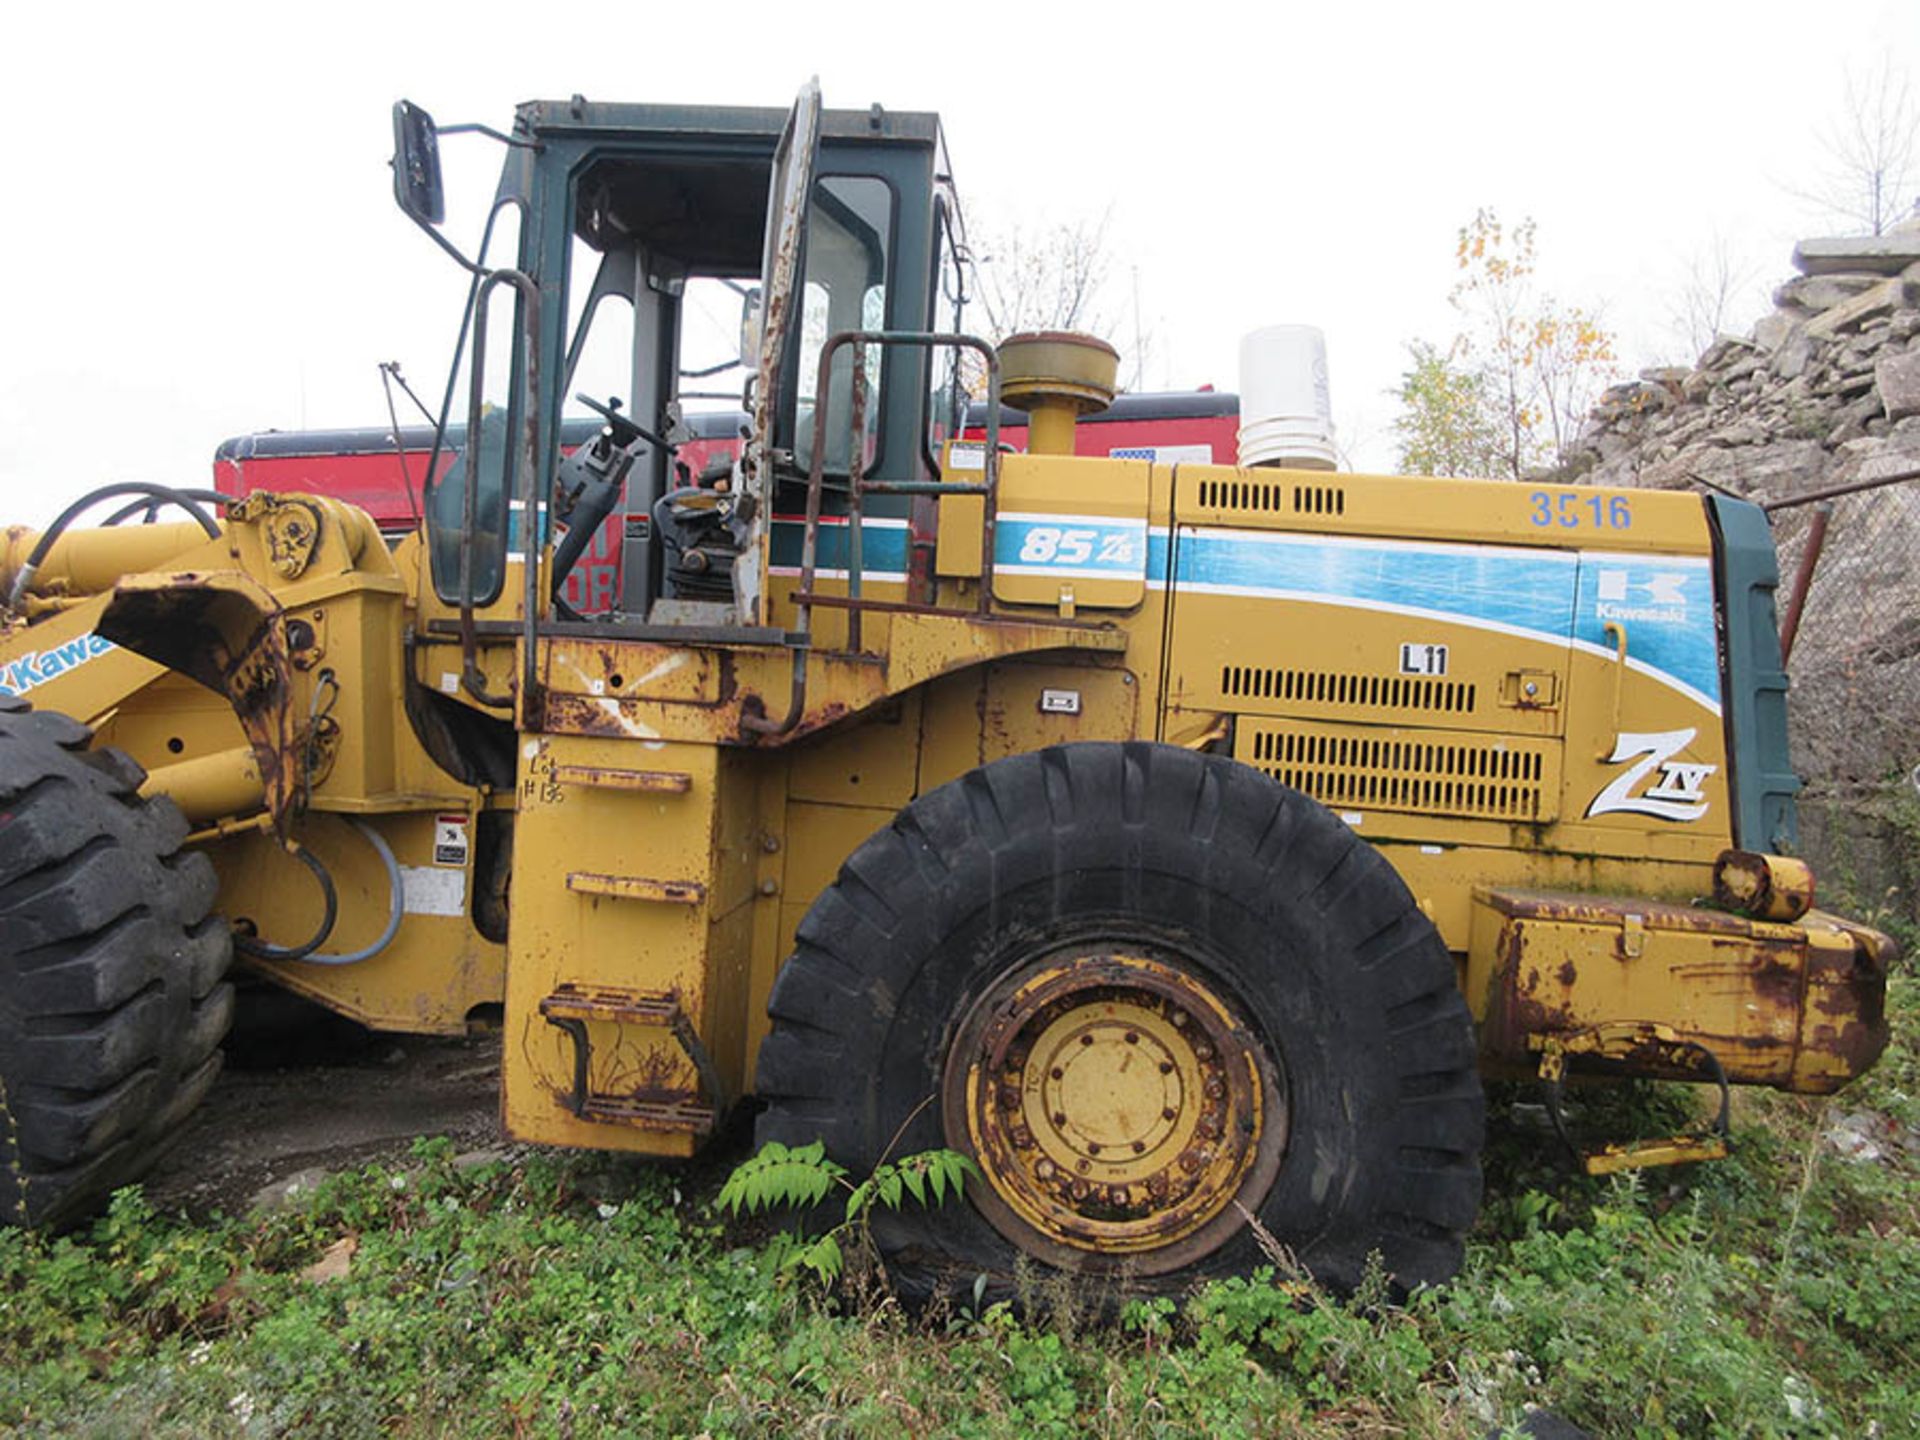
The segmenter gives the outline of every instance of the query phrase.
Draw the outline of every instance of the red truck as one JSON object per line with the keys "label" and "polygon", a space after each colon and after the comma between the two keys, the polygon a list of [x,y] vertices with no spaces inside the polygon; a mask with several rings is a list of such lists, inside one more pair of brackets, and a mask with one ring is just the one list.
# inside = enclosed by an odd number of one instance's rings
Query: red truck
{"label": "red truck", "polygon": [[[318,493],[345,500],[367,511],[391,541],[411,532],[420,524],[422,492],[433,447],[433,426],[403,427],[397,448],[392,430],[381,428],[260,432],[227,439],[214,457],[214,489],[236,497],[257,491]],[[1083,418],[1076,430],[1076,450],[1080,455],[1231,464],[1237,460],[1238,398],[1234,394],[1205,389],[1190,391],[1123,394],[1106,411]],[[562,594],[569,605],[583,613],[605,612],[619,593],[622,538],[647,523],[645,515],[615,513],[606,521],[566,581]],[[745,416],[735,410],[692,413],[684,419],[695,438],[680,445],[674,459],[689,477],[697,477],[719,457],[732,457]],[[569,451],[599,431],[600,420],[578,418],[564,426],[560,443]],[[1025,416],[1006,409],[1000,431],[1002,443],[1023,449],[1026,437]],[[966,439],[984,437],[985,406],[975,403],[967,418]],[[452,427],[438,463],[443,470],[463,443],[463,427]]]}

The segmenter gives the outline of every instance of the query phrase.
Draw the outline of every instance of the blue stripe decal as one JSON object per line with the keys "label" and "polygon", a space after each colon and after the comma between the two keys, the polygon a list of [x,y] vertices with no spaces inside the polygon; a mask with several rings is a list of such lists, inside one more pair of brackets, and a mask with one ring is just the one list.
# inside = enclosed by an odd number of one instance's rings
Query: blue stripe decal
{"label": "blue stripe decal", "polygon": [[[525,551],[523,539],[526,528],[523,503],[517,500],[509,501],[509,509],[507,529],[507,548],[512,558],[522,558]],[[551,512],[547,507],[540,511],[540,538],[543,545],[551,529]]]}
{"label": "blue stripe decal", "polygon": [[1229,532],[1181,530],[1175,584],[1285,593],[1387,607],[1406,607],[1528,633],[1564,645],[1572,633],[1577,565],[1571,554],[1462,546],[1430,546],[1271,536],[1249,537]]}
{"label": "blue stripe decal", "polygon": [[[1184,529],[1179,533],[1174,587],[1414,612],[1611,655],[1616,647],[1604,628],[1610,620],[1627,628],[1630,665],[1718,710],[1719,686],[1711,568],[1704,558],[1373,541]],[[1167,574],[1166,536],[1150,538],[1149,574]]]}
{"label": "blue stripe decal", "polygon": [[[908,567],[909,531],[904,525],[862,522],[862,575],[905,576]],[[770,562],[773,567],[798,570],[802,562],[805,522],[775,519],[770,540]],[[823,571],[844,571],[849,565],[850,553],[848,525],[822,525],[820,525],[816,564]]]}

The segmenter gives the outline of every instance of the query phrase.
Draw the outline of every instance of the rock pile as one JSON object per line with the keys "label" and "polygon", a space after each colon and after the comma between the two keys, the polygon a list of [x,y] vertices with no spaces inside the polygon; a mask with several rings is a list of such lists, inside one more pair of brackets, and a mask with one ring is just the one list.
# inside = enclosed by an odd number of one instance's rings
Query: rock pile
{"label": "rock pile", "polygon": [[[1744,337],[1719,337],[1692,367],[1653,369],[1605,393],[1576,446],[1569,467],[1583,483],[1663,488],[1716,487],[1766,504],[1920,468],[1920,219],[1881,237],[1803,240],[1793,254],[1797,274],[1774,293],[1775,308]],[[1796,762],[1808,785],[1802,826],[1817,863],[1841,864],[1863,882],[1898,883],[1911,910],[1920,855],[1913,854],[1908,776],[1920,761],[1920,481],[1834,500],[1830,527],[1790,664],[1794,690],[1790,711]],[[1794,507],[1774,515],[1785,597],[1803,546],[1812,507]]]}
{"label": "rock pile", "polygon": [[1775,291],[1775,309],[1743,337],[1722,336],[1691,367],[1656,369],[1606,392],[1576,446],[1571,464],[1588,483],[1663,488],[1718,485],[1758,500],[1776,500],[1920,465],[1920,221],[1884,236],[1802,241],[1793,256],[1800,274]]}

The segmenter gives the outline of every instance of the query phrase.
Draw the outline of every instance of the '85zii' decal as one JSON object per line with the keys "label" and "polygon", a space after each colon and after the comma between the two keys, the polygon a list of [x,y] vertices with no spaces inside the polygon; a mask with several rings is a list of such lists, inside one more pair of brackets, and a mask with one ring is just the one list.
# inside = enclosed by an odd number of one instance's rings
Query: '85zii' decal
{"label": "'85zii' decal", "polygon": [[[1692,742],[1697,732],[1692,728],[1667,732],[1620,734],[1607,764],[1635,762],[1597,795],[1585,812],[1588,817],[1615,812],[1644,814],[1671,821],[1689,822],[1699,820],[1709,809],[1701,788],[1717,769],[1716,765],[1677,761],[1671,758]],[[1657,769],[1660,775],[1654,783],[1639,791],[1640,784]]]}

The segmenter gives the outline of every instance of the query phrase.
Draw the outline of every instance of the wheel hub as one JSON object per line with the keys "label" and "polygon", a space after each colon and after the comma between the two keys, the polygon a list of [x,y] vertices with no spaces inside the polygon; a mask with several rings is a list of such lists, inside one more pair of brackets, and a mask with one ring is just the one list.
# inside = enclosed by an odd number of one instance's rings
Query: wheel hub
{"label": "wheel hub", "polygon": [[1112,1256],[1144,1274],[1176,1268],[1216,1248],[1243,1223],[1231,1203],[1255,1204],[1277,1168],[1286,1129],[1276,1067],[1226,996],[1187,967],[1130,949],[1075,950],[1014,970],[990,989],[966,1016],[949,1055],[943,1094],[949,1138],[966,1136],[988,1182],[980,1207],[997,1229],[1024,1249],[1084,1269],[1091,1257]]}

